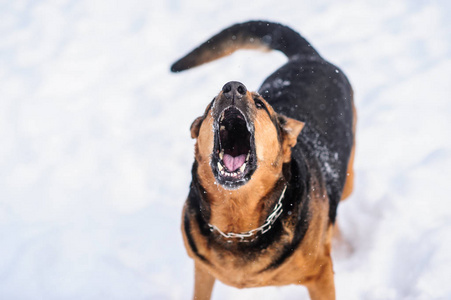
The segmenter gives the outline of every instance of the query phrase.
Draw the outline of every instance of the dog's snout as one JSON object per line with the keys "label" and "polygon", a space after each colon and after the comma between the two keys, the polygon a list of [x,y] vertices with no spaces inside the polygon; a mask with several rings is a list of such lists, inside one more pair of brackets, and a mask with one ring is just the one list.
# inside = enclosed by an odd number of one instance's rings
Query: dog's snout
{"label": "dog's snout", "polygon": [[234,96],[240,98],[247,93],[247,88],[241,83],[236,81],[232,81],[230,82],[229,82],[224,85],[222,90],[224,95],[228,98],[234,98]]}

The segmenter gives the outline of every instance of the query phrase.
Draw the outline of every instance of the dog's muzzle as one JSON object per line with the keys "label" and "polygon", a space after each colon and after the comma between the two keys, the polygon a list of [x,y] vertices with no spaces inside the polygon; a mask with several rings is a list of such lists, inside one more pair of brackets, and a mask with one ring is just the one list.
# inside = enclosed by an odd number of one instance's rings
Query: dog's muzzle
{"label": "dog's muzzle", "polygon": [[251,177],[256,168],[256,158],[255,149],[254,128],[249,119],[242,110],[246,108],[246,105],[240,105],[241,98],[246,94],[246,88],[243,84],[236,82],[229,82],[223,88],[223,95],[228,101],[229,106],[225,107],[214,122],[214,148],[211,162],[211,166],[218,183],[230,189],[236,188],[246,183]]}

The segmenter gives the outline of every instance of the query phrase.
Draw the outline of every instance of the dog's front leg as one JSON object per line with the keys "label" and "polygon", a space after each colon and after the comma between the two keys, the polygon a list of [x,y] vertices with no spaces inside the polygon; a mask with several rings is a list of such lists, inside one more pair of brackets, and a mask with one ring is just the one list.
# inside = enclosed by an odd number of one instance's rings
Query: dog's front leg
{"label": "dog's front leg", "polygon": [[334,274],[333,270],[332,261],[329,257],[324,264],[322,264],[319,274],[315,278],[312,282],[307,285],[308,290],[311,300],[334,300],[335,298]]}
{"label": "dog's front leg", "polygon": [[195,280],[194,295],[193,299],[198,300],[209,300],[211,297],[211,295],[215,279],[208,271],[204,269],[196,262],[195,265]]}

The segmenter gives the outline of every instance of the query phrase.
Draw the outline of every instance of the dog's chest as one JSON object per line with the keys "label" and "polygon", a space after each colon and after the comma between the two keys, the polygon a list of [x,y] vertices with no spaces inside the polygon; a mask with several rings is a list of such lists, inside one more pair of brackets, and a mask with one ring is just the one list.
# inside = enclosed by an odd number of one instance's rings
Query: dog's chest
{"label": "dog's chest", "polygon": [[249,260],[241,256],[220,254],[215,262],[215,267],[213,272],[218,279],[224,283],[230,285],[240,288],[258,287],[272,285],[285,285],[295,283],[301,279],[301,274],[299,267],[292,264],[284,264],[272,270],[265,270],[265,266],[272,264],[274,258],[273,253],[264,253],[253,260]]}

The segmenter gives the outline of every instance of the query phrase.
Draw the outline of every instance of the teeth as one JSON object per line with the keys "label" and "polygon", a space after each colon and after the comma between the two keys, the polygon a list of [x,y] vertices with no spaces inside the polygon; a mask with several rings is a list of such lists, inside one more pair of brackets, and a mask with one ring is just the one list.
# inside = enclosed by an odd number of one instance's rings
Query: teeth
{"label": "teeth", "polygon": [[223,125],[221,126],[220,127],[220,131],[225,130],[225,126]]}
{"label": "teeth", "polygon": [[225,171],[225,169],[219,162],[218,165],[219,173],[223,176],[231,177],[236,178],[240,178],[238,177],[242,176],[244,170],[246,166],[245,164],[241,167],[240,168],[238,171],[234,172],[229,172]]}
{"label": "teeth", "polygon": [[246,158],[246,161],[248,161],[250,157],[250,153],[249,152]]}
{"label": "teeth", "polygon": [[219,154],[220,159],[223,160],[224,152],[224,150],[221,150],[221,152]]}
{"label": "teeth", "polygon": [[220,120],[221,122],[224,118],[224,114],[225,116],[224,112],[221,116]]}

